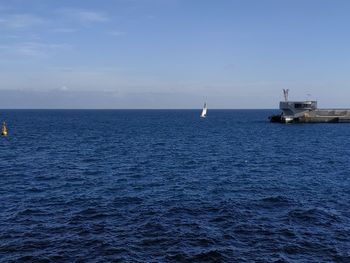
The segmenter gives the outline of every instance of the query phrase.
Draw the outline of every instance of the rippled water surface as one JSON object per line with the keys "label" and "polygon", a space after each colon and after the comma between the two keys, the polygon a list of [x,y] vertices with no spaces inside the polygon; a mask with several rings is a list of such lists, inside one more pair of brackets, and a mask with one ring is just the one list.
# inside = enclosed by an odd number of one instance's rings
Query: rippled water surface
{"label": "rippled water surface", "polygon": [[199,119],[199,111],[184,110],[138,111],[19,111],[0,111],[0,119],[8,122],[9,137],[0,139],[0,262],[350,262],[350,124],[324,124],[290,125],[272,124],[266,121],[272,111],[211,110],[207,119]]}

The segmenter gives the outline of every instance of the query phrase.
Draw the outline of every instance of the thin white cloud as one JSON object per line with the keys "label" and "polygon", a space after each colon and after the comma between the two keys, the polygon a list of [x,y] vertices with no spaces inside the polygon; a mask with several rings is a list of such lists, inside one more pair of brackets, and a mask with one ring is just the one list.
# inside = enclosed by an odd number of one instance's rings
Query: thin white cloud
{"label": "thin white cloud", "polygon": [[12,15],[5,15],[0,18],[0,27],[2,27],[16,29],[26,28],[41,25],[45,23],[45,19],[42,18],[34,15],[26,14],[14,14]]}
{"label": "thin white cloud", "polygon": [[77,13],[77,17],[83,22],[104,22],[108,20],[107,16],[101,13],[90,11],[80,11],[78,12]]}
{"label": "thin white cloud", "polygon": [[145,16],[147,19],[155,19],[156,17],[154,15],[148,14]]}
{"label": "thin white cloud", "polygon": [[1,34],[0,39],[13,40],[20,39],[21,37],[17,35],[2,35]]}
{"label": "thin white cloud", "polygon": [[121,31],[114,30],[110,31],[109,30],[108,34],[113,36],[118,37],[125,35],[125,32]]}
{"label": "thin white cloud", "polygon": [[19,43],[12,45],[1,45],[0,48],[0,54],[4,55],[8,55],[23,56],[35,58],[46,58],[59,52],[64,51],[71,50],[73,46],[66,44],[45,43],[37,42],[22,42],[24,43]]}
{"label": "thin white cloud", "polygon": [[88,24],[105,22],[109,20],[108,16],[104,13],[95,11],[76,9],[64,9],[59,11],[59,13],[63,16],[65,20],[77,21],[81,24]]}
{"label": "thin white cloud", "polygon": [[52,30],[52,32],[59,33],[73,33],[77,31],[77,29],[73,28],[56,28]]}

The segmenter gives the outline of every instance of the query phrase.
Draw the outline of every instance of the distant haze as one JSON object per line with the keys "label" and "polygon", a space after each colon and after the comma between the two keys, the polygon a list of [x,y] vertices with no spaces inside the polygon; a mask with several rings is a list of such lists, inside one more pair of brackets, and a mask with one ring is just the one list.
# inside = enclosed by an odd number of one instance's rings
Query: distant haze
{"label": "distant haze", "polygon": [[200,108],[206,100],[209,108],[277,108],[284,88],[290,89],[290,99],[318,99],[320,107],[350,107],[350,37],[348,33],[350,22],[350,1],[344,0],[202,0],[116,0],[112,1],[90,0],[73,1],[69,0],[0,0],[0,108],[151,108]]}

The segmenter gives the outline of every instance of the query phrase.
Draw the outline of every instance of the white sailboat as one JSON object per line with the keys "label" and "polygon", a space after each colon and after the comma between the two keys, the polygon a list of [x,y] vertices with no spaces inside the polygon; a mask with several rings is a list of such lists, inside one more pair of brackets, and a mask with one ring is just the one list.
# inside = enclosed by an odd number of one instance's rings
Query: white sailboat
{"label": "white sailboat", "polygon": [[207,104],[205,103],[204,102],[204,106],[200,117],[203,118],[205,118],[207,115]]}

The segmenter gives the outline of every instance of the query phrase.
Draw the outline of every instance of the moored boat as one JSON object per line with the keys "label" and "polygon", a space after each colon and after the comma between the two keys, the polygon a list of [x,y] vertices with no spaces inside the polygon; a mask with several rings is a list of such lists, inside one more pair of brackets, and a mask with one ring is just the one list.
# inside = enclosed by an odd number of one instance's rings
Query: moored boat
{"label": "moored boat", "polygon": [[350,122],[350,109],[318,109],[317,105],[317,101],[312,100],[302,101],[288,101],[288,94],[289,90],[284,90],[284,95],[285,101],[281,101],[279,107],[282,112],[280,115],[274,115],[269,117],[271,122],[288,123],[339,123]]}

